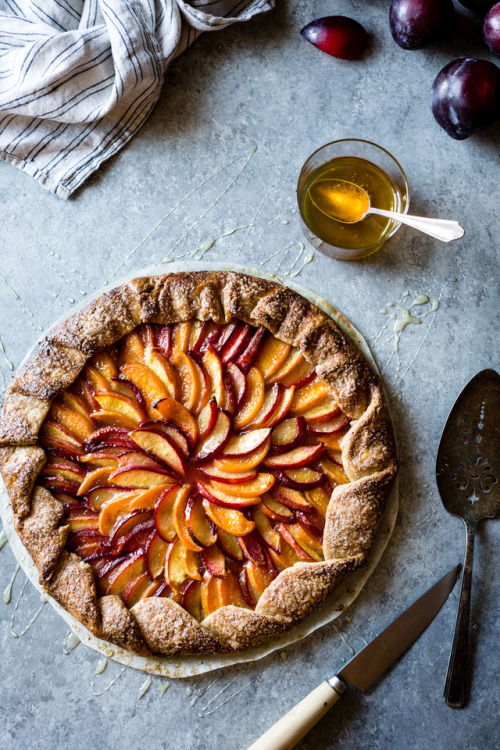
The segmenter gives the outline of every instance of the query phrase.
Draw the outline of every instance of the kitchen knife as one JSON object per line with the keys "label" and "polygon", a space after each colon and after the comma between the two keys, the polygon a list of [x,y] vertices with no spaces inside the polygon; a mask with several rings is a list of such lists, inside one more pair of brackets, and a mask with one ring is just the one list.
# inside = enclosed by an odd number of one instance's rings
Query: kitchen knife
{"label": "kitchen knife", "polygon": [[461,566],[458,565],[435,584],[346,664],[337,674],[321,684],[293,708],[247,750],[290,750],[319,720],[331,708],[350,685],[354,685],[360,690],[364,692],[374,684],[420,636],[438,613],[447,599],[457,579]]}

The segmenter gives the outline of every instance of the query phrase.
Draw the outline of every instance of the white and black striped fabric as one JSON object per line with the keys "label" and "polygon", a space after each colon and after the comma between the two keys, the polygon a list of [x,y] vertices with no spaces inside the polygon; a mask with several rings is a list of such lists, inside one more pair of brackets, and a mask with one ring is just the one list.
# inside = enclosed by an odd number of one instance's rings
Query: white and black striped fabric
{"label": "white and black striped fabric", "polygon": [[62,198],[68,198],[102,163],[125,145],[145,122],[159,96],[166,66],[204,31],[217,30],[235,22],[244,21],[274,5],[274,0],[121,0],[0,0],[0,158],[26,171],[46,188]]}

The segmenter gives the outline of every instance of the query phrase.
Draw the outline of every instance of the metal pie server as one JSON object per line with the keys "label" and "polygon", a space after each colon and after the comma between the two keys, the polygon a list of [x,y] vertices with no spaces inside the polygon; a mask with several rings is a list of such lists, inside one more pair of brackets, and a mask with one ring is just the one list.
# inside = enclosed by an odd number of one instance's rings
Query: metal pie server
{"label": "metal pie server", "polygon": [[452,514],[461,518],[466,528],[466,547],[457,617],[444,693],[445,701],[449,706],[457,708],[465,706],[468,695],[468,678],[467,674],[470,607],[474,540],[477,524],[481,519],[494,517],[500,509],[500,375],[492,369],[485,369],[472,378],[462,391],[453,406],[443,431],[437,457],[436,470],[437,483],[444,506]]}
{"label": "metal pie server", "polygon": [[339,699],[349,685],[354,685],[364,692],[375,683],[420,636],[438,613],[451,592],[460,571],[460,564],[444,576],[354,657],[335,675],[321,684],[292,709],[251,746],[248,750],[290,750],[327,712]]}

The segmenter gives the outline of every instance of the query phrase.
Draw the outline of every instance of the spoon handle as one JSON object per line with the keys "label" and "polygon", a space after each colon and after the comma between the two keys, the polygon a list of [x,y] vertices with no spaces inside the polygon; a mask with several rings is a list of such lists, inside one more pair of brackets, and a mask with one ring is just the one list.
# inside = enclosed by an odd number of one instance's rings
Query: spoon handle
{"label": "spoon handle", "polygon": [[449,242],[461,238],[464,234],[464,230],[458,222],[449,220],[413,216],[370,207],[369,213],[375,214],[396,220],[401,223],[409,226],[444,242]]}
{"label": "spoon handle", "polygon": [[469,625],[474,543],[476,524],[466,524],[466,546],[465,557],[462,575],[457,616],[453,641],[444,691],[444,698],[448,706],[456,708],[465,707],[467,700],[467,688]]}

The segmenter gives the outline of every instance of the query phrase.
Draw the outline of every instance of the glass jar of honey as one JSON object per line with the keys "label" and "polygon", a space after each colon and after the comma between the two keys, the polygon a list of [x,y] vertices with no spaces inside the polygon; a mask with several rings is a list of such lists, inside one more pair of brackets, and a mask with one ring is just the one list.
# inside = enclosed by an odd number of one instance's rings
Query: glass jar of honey
{"label": "glass jar of honey", "polygon": [[399,229],[400,223],[375,215],[369,215],[355,223],[342,222],[323,213],[311,199],[311,186],[321,180],[340,180],[360,186],[368,193],[371,207],[404,213],[408,211],[410,196],[406,176],[400,165],[389,152],[373,143],[357,139],[345,139],[332,142],[315,151],[304,163],[298,179],[297,196],[302,230],[309,243],[322,252],[334,258],[345,260],[362,258],[378,250]]}

